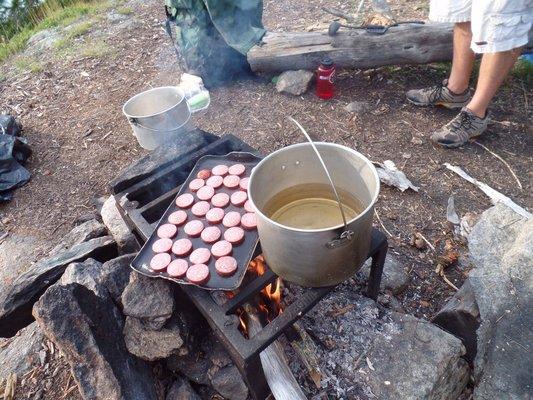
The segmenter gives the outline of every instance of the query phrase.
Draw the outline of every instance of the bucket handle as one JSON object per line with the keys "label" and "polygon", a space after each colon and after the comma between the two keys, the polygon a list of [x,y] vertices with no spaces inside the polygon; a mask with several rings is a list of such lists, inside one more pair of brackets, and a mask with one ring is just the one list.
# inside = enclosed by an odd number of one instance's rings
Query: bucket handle
{"label": "bucket handle", "polygon": [[291,117],[287,117],[293,122],[294,122],[304,135],[308,141],[311,145],[319,160],[326,174],[339,207],[343,222],[344,226],[344,231],[340,234],[339,238],[329,241],[326,245],[327,248],[332,249],[345,245],[352,241],[355,235],[354,231],[350,230],[348,227],[345,214],[337,191],[330,174],[325,163],[313,141],[299,122]]}
{"label": "bucket handle", "polygon": [[[143,129],[154,132],[162,132],[162,131],[162,130],[155,129],[147,127],[138,122],[137,118],[131,117],[127,117],[130,124],[135,125]],[[189,113],[187,120],[177,127],[172,129],[171,131],[174,131],[179,129],[183,127],[189,122],[191,117],[191,113]],[[163,131],[164,132],[166,132],[167,131]]]}

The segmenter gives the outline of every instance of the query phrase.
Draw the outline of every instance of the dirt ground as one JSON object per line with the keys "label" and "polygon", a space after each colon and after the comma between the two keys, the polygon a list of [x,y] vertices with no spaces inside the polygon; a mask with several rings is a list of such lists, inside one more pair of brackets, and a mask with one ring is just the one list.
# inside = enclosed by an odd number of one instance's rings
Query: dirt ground
{"label": "dirt ground", "polygon": [[[436,260],[442,254],[446,239],[451,240],[451,248],[465,255],[465,246],[453,240],[446,219],[446,207],[449,196],[453,195],[459,216],[469,212],[479,214],[491,205],[484,193],[444,168],[444,161],[456,165],[527,208],[533,207],[531,188],[532,125],[531,120],[532,88],[516,77],[509,80],[495,99],[492,109],[494,123],[478,142],[456,150],[437,149],[428,140],[429,134],[454,116],[453,112],[441,109],[418,108],[405,102],[405,90],[433,84],[446,77],[447,70],[441,64],[407,67],[387,67],[369,71],[340,70],[336,84],[338,94],[330,101],[321,101],[310,91],[303,96],[293,97],[277,93],[273,84],[265,79],[240,81],[211,91],[211,107],[196,117],[196,126],[216,134],[233,133],[266,154],[288,144],[301,142],[302,138],[286,118],[293,115],[315,137],[354,148],[374,161],[393,160],[420,189],[418,193],[383,186],[377,206],[376,227],[388,233],[391,252],[400,258],[413,281],[400,300],[405,310],[428,320],[454,291],[435,271]],[[48,51],[38,59],[44,68],[38,73],[17,70],[14,59],[2,66],[0,72],[7,77],[0,85],[0,113],[9,113],[19,118],[34,153],[27,165],[32,174],[31,183],[16,191],[13,201],[0,206],[0,234],[34,237],[39,244],[36,260],[68,232],[77,218],[94,210],[93,199],[108,194],[107,184],[119,171],[145,154],[135,141],[120,108],[129,97],[150,87],[178,83],[181,71],[168,38],[162,28],[164,17],[162,2],[130,0],[123,4],[134,11],[125,20],[112,22],[108,16],[112,10],[105,11],[88,33],[75,39],[70,53]],[[324,5],[351,10],[355,5],[331,0],[265,0],[264,24],[270,30],[304,30],[318,23],[326,24],[332,19],[320,9]],[[389,1],[401,19],[425,18],[428,10],[427,1]],[[460,286],[469,268],[467,259],[462,256],[457,264],[449,267],[445,273],[453,284]],[[354,115],[343,108],[352,101],[363,101],[373,105],[370,112]],[[412,235],[419,232],[432,244],[421,251],[409,245]],[[507,167],[481,145],[505,159],[524,186],[521,190]],[[82,49],[97,43],[104,51],[90,53]],[[0,268],[6,268],[9,260],[0,260]]]}

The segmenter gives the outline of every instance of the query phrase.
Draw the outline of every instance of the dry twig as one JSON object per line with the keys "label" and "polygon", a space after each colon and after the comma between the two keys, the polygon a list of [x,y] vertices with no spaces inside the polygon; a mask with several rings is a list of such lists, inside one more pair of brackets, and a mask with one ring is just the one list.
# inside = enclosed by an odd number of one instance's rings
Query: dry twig
{"label": "dry twig", "polygon": [[428,239],[423,236],[422,233],[418,232],[417,231],[416,236],[417,236],[421,238],[433,251],[435,251],[435,247],[428,241]]}
{"label": "dry twig", "polygon": [[508,163],[500,156],[497,154],[493,152],[485,146],[477,141],[474,140],[474,143],[486,150],[488,152],[503,163],[509,170],[516,181],[518,185],[522,191],[523,187],[519,179]]}
{"label": "dry twig", "polygon": [[378,221],[384,230],[390,237],[394,237],[387,229],[384,225],[380,217],[378,212],[376,208],[375,211],[376,217]]}

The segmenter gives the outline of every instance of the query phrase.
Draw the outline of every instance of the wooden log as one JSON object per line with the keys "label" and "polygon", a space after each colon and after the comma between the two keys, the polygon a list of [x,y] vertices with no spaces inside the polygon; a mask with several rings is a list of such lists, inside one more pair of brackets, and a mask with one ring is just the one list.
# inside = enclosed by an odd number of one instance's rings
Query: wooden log
{"label": "wooden log", "polygon": [[[284,351],[282,346],[277,340],[260,353],[261,364],[267,381],[273,395],[276,400],[308,400],[299,385],[291,371],[284,355]],[[249,304],[245,304],[243,308],[246,312],[247,320],[247,325],[250,336],[252,336],[262,329],[262,326],[255,311]]]}
{"label": "wooden log", "polygon": [[448,24],[428,24],[424,25],[408,24],[389,28],[384,35],[372,35],[363,30],[341,30],[334,36],[330,36],[325,32],[267,32],[259,45],[253,47],[247,54],[248,61],[253,72],[276,72],[301,69],[314,70],[325,56],[332,58],[337,66],[353,68],[369,68],[387,65],[412,64],[420,64],[432,62],[450,60],[452,55],[452,26]]}
{"label": "wooden log", "polygon": [[468,278],[461,287],[439,312],[433,317],[432,322],[446,331],[460,338],[465,346],[466,350],[465,358],[469,361],[473,361],[476,355],[477,349],[477,330],[480,324],[480,315],[474,292]]}
{"label": "wooden log", "polygon": [[300,359],[307,370],[317,389],[322,388],[322,373],[320,369],[316,346],[307,331],[303,328],[299,322],[295,322],[291,330],[286,334],[293,349]]}

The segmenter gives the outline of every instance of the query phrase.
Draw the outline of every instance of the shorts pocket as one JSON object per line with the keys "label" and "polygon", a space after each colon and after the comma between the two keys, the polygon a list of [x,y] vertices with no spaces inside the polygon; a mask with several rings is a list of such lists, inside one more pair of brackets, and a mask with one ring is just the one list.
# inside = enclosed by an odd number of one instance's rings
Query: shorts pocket
{"label": "shorts pocket", "polygon": [[531,24],[531,16],[526,12],[519,13],[497,14],[490,16],[491,32],[490,38],[492,42],[501,42],[523,37],[525,34],[527,37]]}

